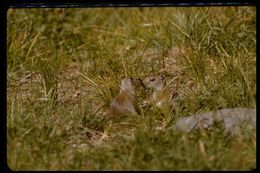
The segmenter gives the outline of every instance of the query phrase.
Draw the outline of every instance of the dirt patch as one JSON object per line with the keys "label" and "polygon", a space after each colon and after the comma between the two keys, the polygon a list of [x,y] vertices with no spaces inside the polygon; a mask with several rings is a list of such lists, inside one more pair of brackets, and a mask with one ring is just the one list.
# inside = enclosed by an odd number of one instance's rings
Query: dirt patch
{"label": "dirt patch", "polygon": [[[43,101],[47,100],[45,91],[44,86],[44,80],[43,76],[39,73],[35,72],[30,72],[26,71],[12,76],[8,76],[8,85],[7,89],[8,93],[8,99],[9,99],[16,94],[21,101],[25,101],[29,100],[34,101]],[[61,71],[58,77],[58,96],[57,101],[62,103],[66,103],[75,104],[80,97],[86,97],[88,94],[87,85],[82,78],[77,72],[78,71],[76,66],[72,64],[67,68]],[[85,85],[87,87],[81,87]]]}

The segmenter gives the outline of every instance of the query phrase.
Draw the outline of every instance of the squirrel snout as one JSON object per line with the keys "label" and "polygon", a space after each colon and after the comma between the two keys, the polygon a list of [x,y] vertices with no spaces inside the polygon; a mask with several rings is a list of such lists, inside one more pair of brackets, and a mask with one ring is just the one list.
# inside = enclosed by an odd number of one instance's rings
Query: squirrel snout
{"label": "squirrel snout", "polygon": [[138,78],[138,80],[140,83],[141,87],[146,88],[145,84],[144,84],[142,79],[140,78]]}

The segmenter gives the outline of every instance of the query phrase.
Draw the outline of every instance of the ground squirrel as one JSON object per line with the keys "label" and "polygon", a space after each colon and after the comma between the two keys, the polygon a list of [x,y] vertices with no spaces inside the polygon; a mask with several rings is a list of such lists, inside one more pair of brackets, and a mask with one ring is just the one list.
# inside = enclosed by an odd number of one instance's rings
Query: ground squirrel
{"label": "ground squirrel", "polygon": [[112,101],[110,106],[109,111],[110,116],[116,117],[114,116],[117,115],[121,115],[128,114],[136,115],[138,114],[137,97],[136,98],[137,89],[138,89],[142,86],[143,86],[142,80],[141,80],[138,78],[126,77],[121,80],[119,96],[118,94]]}
{"label": "ground squirrel", "polygon": [[169,111],[172,105],[171,103],[173,98],[176,94],[173,90],[168,87],[167,87],[165,78],[163,76],[159,75],[150,75],[146,77],[145,78],[143,81],[144,86],[148,89],[152,89],[152,100],[158,108],[167,108]]}

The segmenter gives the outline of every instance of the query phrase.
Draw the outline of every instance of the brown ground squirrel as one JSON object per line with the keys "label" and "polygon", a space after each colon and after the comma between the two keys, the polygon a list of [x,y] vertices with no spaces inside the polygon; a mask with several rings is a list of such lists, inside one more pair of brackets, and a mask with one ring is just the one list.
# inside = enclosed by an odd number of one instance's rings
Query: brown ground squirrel
{"label": "brown ground squirrel", "polygon": [[138,111],[137,100],[136,94],[138,89],[143,86],[142,80],[138,78],[126,77],[121,80],[119,96],[118,94],[112,101],[109,109],[109,113],[111,117],[115,117],[115,116],[127,114],[128,115],[138,115]]}
{"label": "brown ground squirrel", "polygon": [[146,77],[145,78],[143,81],[144,86],[148,89],[152,89],[152,100],[156,106],[156,107],[161,108],[167,108],[169,111],[172,105],[172,100],[173,98],[177,93],[172,90],[171,88],[167,87],[165,78],[161,75],[150,75]]}

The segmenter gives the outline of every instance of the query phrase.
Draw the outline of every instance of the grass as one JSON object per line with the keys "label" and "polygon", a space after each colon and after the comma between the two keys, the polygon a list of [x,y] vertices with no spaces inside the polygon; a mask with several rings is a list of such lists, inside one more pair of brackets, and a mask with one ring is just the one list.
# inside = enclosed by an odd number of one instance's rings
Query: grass
{"label": "grass", "polygon": [[[256,168],[256,136],[252,134],[233,137],[224,136],[222,128],[217,126],[210,132],[200,130],[187,134],[180,134],[172,130],[161,132],[154,130],[157,125],[165,123],[169,126],[173,125],[177,117],[223,108],[242,107],[256,108],[256,7],[229,7],[192,7],[136,8],[36,9],[9,9],[7,16],[7,141],[7,156],[8,166],[13,170],[248,170]],[[142,78],[153,73],[163,74],[169,83],[179,94],[174,110],[165,114],[153,108],[140,107],[141,115],[125,124],[115,123],[110,127],[106,120],[109,104],[119,91],[120,80],[125,76],[134,76]],[[141,102],[148,97],[147,91],[141,90],[138,94]]]}

